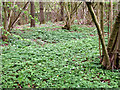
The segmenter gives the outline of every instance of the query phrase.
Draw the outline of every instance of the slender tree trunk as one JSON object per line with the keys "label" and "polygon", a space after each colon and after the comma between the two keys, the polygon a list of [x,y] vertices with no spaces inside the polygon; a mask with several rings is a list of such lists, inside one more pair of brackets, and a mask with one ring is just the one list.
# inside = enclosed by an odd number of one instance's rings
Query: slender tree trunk
{"label": "slender tree trunk", "polygon": [[119,50],[120,46],[119,48],[120,44],[120,10],[119,13],[117,17],[113,26],[113,27],[110,37],[107,48],[110,58],[112,69],[116,68],[120,68],[120,62],[119,64],[120,60],[119,58],[120,52],[120,48]]}
{"label": "slender tree trunk", "polygon": [[110,10],[109,6],[110,8],[110,4],[109,2],[108,9],[108,16],[107,14],[108,18],[108,38],[109,40],[110,30],[110,26],[109,21],[110,23],[110,17],[109,12],[110,14]]}
{"label": "slender tree trunk", "polygon": [[[74,5],[74,7],[72,7],[71,9],[71,4],[74,4],[73,3],[69,4],[71,3],[69,2],[65,5],[66,13],[67,13],[66,17],[67,15],[66,22],[66,23],[64,27],[61,28],[64,29],[70,30],[71,29],[71,25],[72,25],[74,19],[73,16],[77,10],[78,8],[82,3],[79,3],[78,6],[76,2]],[[72,5],[72,6],[73,6],[73,5]]]}
{"label": "slender tree trunk", "polygon": [[102,31],[98,22],[95,14],[92,7],[91,8],[91,4],[90,2],[86,2],[86,3],[91,14],[93,20],[97,28],[99,37],[100,37],[101,42],[104,52],[103,60],[102,61],[102,65],[104,65],[107,69],[111,69],[113,70],[115,68],[120,68],[120,10],[119,13],[117,16],[114,24],[113,27],[110,37],[110,40],[109,38],[107,49],[106,48],[104,39],[102,33]]}
{"label": "slender tree trunk", "polygon": [[7,30],[8,29],[7,26],[8,26],[7,23],[7,18],[8,20],[7,13],[7,5],[6,4],[8,3],[4,2],[3,3],[4,15],[4,29]]}
{"label": "slender tree trunk", "polygon": [[[118,60],[119,65],[118,63],[118,68],[120,68],[120,38],[119,41],[119,45],[118,54],[118,58],[119,62]],[[118,14],[120,11],[120,0],[118,3]],[[119,26],[119,39],[120,37],[120,24]]]}
{"label": "slender tree trunk", "polygon": [[[8,17],[8,30],[6,31],[10,32],[11,24],[14,19],[13,16],[13,10],[9,10]],[[15,3],[14,1],[12,6],[11,4],[10,7],[14,7]]]}
{"label": "slender tree trunk", "polygon": [[[22,2],[16,2],[17,6],[20,8],[22,8],[22,4],[21,6]],[[23,25],[21,24],[21,20],[20,18],[17,22],[18,25]],[[18,10],[18,12],[16,14],[20,12]]]}
{"label": "slender tree trunk", "polygon": [[60,14],[61,12],[61,17],[60,21],[64,21],[64,2],[60,2],[60,8],[61,6]]}
{"label": "slender tree trunk", "polygon": [[31,6],[31,14],[32,18],[31,19],[31,27],[35,27],[35,19],[34,21],[35,13],[35,7],[34,9],[35,5],[34,7],[34,2],[30,2]]}
{"label": "slender tree trunk", "polygon": [[[100,9],[100,3],[99,2],[95,3],[97,4],[96,7],[97,11],[96,9],[96,14],[98,21],[99,23],[100,21],[100,19],[99,15],[100,17],[100,12],[99,7]],[[101,58],[101,42],[100,44],[101,40],[100,42],[100,36],[99,39],[99,48],[100,60]]]}
{"label": "slender tree trunk", "polygon": [[[46,2],[45,4],[45,20],[47,23],[48,19],[48,15],[47,6],[48,6]],[[39,17],[38,16],[38,18],[39,18]]]}
{"label": "slender tree trunk", "polygon": [[44,13],[43,9],[44,11],[43,2],[39,2],[40,12],[40,24],[44,24],[45,22]]}
{"label": "slender tree trunk", "polygon": [[[8,27],[7,23],[8,25],[7,21],[8,17],[7,16],[7,3],[5,2],[3,2],[3,6],[4,14],[4,19],[3,23],[4,27],[4,30],[2,30],[2,34],[3,32],[2,36],[2,40],[5,41],[7,40],[6,32],[7,30],[8,29],[7,25]],[[4,31],[5,29],[6,31]]]}
{"label": "slender tree trunk", "polygon": [[[0,5],[0,26],[2,26],[2,2]],[[2,30],[0,28],[0,40],[2,37]]]}
{"label": "slender tree trunk", "polygon": [[[7,40],[7,36],[6,33],[7,31],[10,32],[11,29],[11,30],[20,18],[20,16],[23,14],[23,12],[27,7],[28,6],[29,2],[26,3],[22,9],[22,11],[18,15],[15,20],[11,23],[12,19],[11,16],[12,16],[12,10],[9,11],[9,12],[7,12],[7,4],[8,4],[8,2],[3,2],[3,9],[4,9],[4,30],[2,30],[4,34],[2,34],[2,39],[3,39],[3,41],[6,41]],[[15,1],[14,4],[15,4]],[[14,6],[14,5],[13,5]],[[7,14],[8,13],[8,14]]]}
{"label": "slender tree trunk", "polygon": [[119,12],[119,3],[117,3],[117,9],[116,7],[117,11],[117,15]]}
{"label": "slender tree trunk", "polygon": [[101,28],[103,37],[104,37],[104,3],[102,2],[100,3],[101,7],[101,11],[100,24]]}
{"label": "slender tree trunk", "polygon": [[26,3],[22,9],[22,10],[18,15],[11,25],[11,28],[15,27],[14,26],[20,18],[23,13],[24,10],[26,10],[29,4],[29,2],[26,2]]}
{"label": "slender tree trunk", "polygon": [[83,3],[83,23],[84,25],[86,21],[85,17],[86,17],[85,5],[85,3]]}
{"label": "slender tree trunk", "polygon": [[110,32],[112,32],[112,28],[113,18],[113,3],[112,5],[113,1],[111,0],[110,1]]}
{"label": "slender tree trunk", "polygon": [[118,35],[119,40],[118,45],[119,43],[118,48],[118,57],[116,62],[118,63],[118,66],[116,67],[120,68],[120,26],[119,28],[119,35],[118,33],[119,37]]}
{"label": "slender tree trunk", "polygon": [[67,14],[65,15],[67,16],[66,20],[65,24],[66,23],[64,27],[61,28],[64,29],[70,30],[71,26],[71,20],[70,19],[71,15],[70,14],[71,10],[70,6],[71,8],[70,4],[71,6],[70,2],[69,2],[65,4],[65,9]]}
{"label": "slender tree trunk", "polygon": [[0,3],[0,26],[2,26],[2,3]]}
{"label": "slender tree trunk", "polygon": [[90,2],[86,2],[87,6],[89,10],[93,20],[96,26],[100,40],[104,51],[105,60],[104,64],[107,69],[110,69],[111,68],[111,64],[109,60],[109,57],[106,46],[105,47],[105,42],[102,34],[102,30],[101,29],[98,21],[93,9]]}
{"label": "slender tree trunk", "polygon": [[98,21],[99,23],[100,21],[100,9],[99,11],[100,6],[100,2],[95,2],[97,3],[96,8],[96,14]]}
{"label": "slender tree trunk", "polygon": [[[103,37],[104,39],[104,3],[102,2],[100,2],[101,10],[100,23],[101,28]],[[104,55],[104,51],[102,47],[102,55]]]}
{"label": "slender tree trunk", "polygon": [[116,19],[116,21],[113,27],[113,31],[111,33],[110,38],[108,44],[108,48],[107,46],[109,54],[111,52],[112,52],[114,45],[116,41],[117,34],[119,30],[120,24],[120,10],[119,13]]}

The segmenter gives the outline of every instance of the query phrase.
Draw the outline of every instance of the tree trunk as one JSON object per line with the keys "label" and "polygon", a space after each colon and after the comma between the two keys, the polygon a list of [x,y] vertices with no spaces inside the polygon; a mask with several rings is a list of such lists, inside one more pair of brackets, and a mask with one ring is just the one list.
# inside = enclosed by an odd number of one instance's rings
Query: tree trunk
{"label": "tree trunk", "polygon": [[[2,2],[0,5],[0,26],[2,26]],[[2,34],[1,28],[0,31],[0,40],[2,37],[1,32]]]}
{"label": "tree trunk", "polygon": [[110,1],[110,32],[112,32],[112,28],[113,18],[113,3],[112,5],[113,1],[111,0]]}
{"label": "tree trunk", "polygon": [[7,30],[8,29],[7,26],[8,26],[7,23],[7,18],[8,20],[7,13],[7,5],[6,4],[8,3],[4,2],[3,3],[4,15],[4,29]]}
{"label": "tree trunk", "polygon": [[93,9],[90,2],[86,2],[88,9],[89,10],[93,20],[96,26],[100,40],[104,51],[104,53],[105,61],[104,66],[108,69],[112,68],[110,66],[111,64],[109,60],[109,57],[106,46],[105,47],[105,42],[102,34],[102,30],[101,29],[98,21]]}
{"label": "tree trunk", "polygon": [[[7,25],[8,27],[7,22],[7,5],[6,4],[8,3],[4,2],[3,3],[4,15],[4,19],[3,23],[4,27],[4,30],[2,30],[2,34],[3,32],[2,36],[2,40],[5,41],[7,40],[6,32],[8,28]],[[6,31],[5,32],[5,30],[6,30]]]}
{"label": "tree trunk", "polygon": [[0,26],[2,26],[2,3],[0,3]]}
{"label": "tree trunk", "polygon": [[96,14],[98,22],[100,22],[100,9],[99,11],[100,6],[100,2],[96,2],[97,6],[96,4]]}
{"label": "tree trunk", "polygon": [[82,22],[83,20],[82,24],[85,24],[86,20],[85,18],[86,16],[86,12],[85,8],[86,10],[85,3],[83,3],[83,18]]}
{"label": "tree trunk", "polygon": [[109,9],[110,6],[110,2],[108,6],[107,4],[108,8],[108,14],[107,12],[108,21],[108,40],[109,38],[110,34],[109,36],[110,32],[110,26],[109,21],[110,23],[110,17],[109,12],[110,14],[110,7]]}
{"label": "tree trunk", "polygon": [[[7,12],[7,4],[9,4],[7,2],[3,2],[3,9],[4,9],[4,14],[5,16],[4,16],[4,28],[2,31],[5,34],[2,34],[2,40],[5,41],[7,40],[7,37],[8,35],[6,35],[6,32],[10,32],[10,31],[14,26],[20,18],[20,17],[23,14],[23,12],[27,7],[29,3],[28,1],[24,6],[22,9],[22,11],[21,10],[17,17],[16,18],[13,22],[11,22],[12,21],[12,17],[11,16],[12,16],[12,10],[9,11],[9,12]],[[15,2],[14,3],[13,6],[14,6]],[[7,14],[8,13],[8,14]]]}
{"label": "tree trunk", "polygon": [[91,14],[93,20],[97,28],[99,37],[100,37],[101,42],[104,52],[104,54],[102,64],[104,66],[108,69],[112,69],[113,70],[115,68],[120,68],[120,10],[118,15],[113,26],[112,33],[111,31],[110,40],[109,38],[107,49],[106,48],[104,40],[102,33],[102,31],[100,27],[96,17],[94,13],[92,6],[91,8],[91,4],[90,2],[86,2],[86,3]]}
{"label": "tree trunk", "polygon": [[74,19],[73,16],[77,10],[78,8],[82,3],[82,2],[77,5],[77,3],[74,3],[75,4],[73,5],[72,6],[74,7],[71,8],[71,3],[72,4],[74,4],[72,3],[68,2],[65,6],[66,11],[67,15],[66,14],[67,17],[65,22],[66,22],[65,26],[61,28],[64,29],[70,30],[71,29],[71,25],[72,25]]}
{"label": "tree trunk", "polygon": [[[104,39],[104,3],[102,2],[100,2],[101,10],[100,23],[101,28],[103,37]],[[102,55],[104,55],[104,51],[102,47]]]}
{"label": "tree trunk", "polygon": [[64,2],[60,2],[60,8],[61,6],[60,14],[61,12],[61,17],[60,21],[64,21]]}
{"label": "tree trunk", "polygon": [[[98,1],[96,4],[96,14],[98,22],[99,23],[101,19],[102,18],[98,16],[100,16],[100,12],[99,7],[100,9],[100,3]],[[100,60],[101,58],[101,42],[100,44],[101,40],[100,42],[100,36],[99,39],[99,48]],[[99,26],[101,27],[101,25]],[[101,30],[102,30],[103,29],[101,29]]]}
{"label": "tree trunk", "polygon": [[104,37],[104,3],[102,2],[100,2],[101,7],[101,11],[100,24],[101,28],[103,37]]}
{"label": "tree trunk", "polygon": [[109,54],[111,63],[112,65],[112,69],[116,68],[120,68],[120,61],[119,57],[120,53],[120,10],[119,13],[113,26],[113,27],[110,37],[108,44],[108,45],[107,49]]}
{"label": "tree trunk", "polygon": [[31,22],[31,27],[35,27],[35,22],[34,18],[35,14],[34,2],[30,2],[31,6],[31,17],[32,15]]}
{"label": "tree trunk", "polygon": [[11,28],[15,27],[14,26],[18,21],[23,13],[23,11],[27,9],[27,7],[29,4],[29,2],[26,2],[26,3],[22,9],[22,10],[18,15],[11,25]]}
{"label": "tree trunk", "polygon": [[44,13],[43,9],[44,11],[43,2],[39,2],[40,12],[40,24],[44,24],[45,22]]}
{"label": "tree trunk", "polygon": [[71,26],[71,19],[70,21],[71,13],[70,15],[71,10],[71,6],[69,5],[71,5],[69,1],[68,3],[66,3],[65,7],[67,15],[66,13],[66,17],[67,16],[65,23],[66,23],[64,27],[61,28],[64,29],[70,30]]}

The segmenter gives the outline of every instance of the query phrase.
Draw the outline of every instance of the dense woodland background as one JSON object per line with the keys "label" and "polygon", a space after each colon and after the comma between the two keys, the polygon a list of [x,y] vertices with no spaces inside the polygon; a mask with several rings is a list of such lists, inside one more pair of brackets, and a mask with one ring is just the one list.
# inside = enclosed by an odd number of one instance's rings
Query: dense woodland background
{"label": "dense woodland background", "polygon": [[1,44],[2,54],[1,52],[2,60],[2,74],[1,78],[2,80],[1,84],[3,88],[38,88],[45,87],[43,88],[52,87],[66,88],[71,87],[98,88],[102,88],[100,87],[107,88],[120,87],[120,80],[119,82],[120,76],[119,74],[120,70],[120,2],[112,2],[112,0],[109,2],[61,2],[63,1],[57,2],[2,2],[0,8],[0,19],[2,22],[0,23],[1,33],[0,37],[1,39]]}

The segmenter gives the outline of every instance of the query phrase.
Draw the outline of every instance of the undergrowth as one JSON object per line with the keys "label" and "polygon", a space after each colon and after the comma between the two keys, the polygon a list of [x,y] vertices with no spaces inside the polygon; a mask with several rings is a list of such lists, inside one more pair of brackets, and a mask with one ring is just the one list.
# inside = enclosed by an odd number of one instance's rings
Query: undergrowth
{"label": "undergrowth", "polygon": [[106,70],[102,69],[100,64],[99,63],[100,61],[98,57],[99,57],[98,39],[97,32],[93,27],[89,28],[87,27],[83,27],[73,26],[71,30],[71,31],[59,29],[55,30],[52,29],[56,27],[55,25],[54,27],[44,28],[46,27],[35,28],[31,28],[22,30],[18,29],[15,29],[11,31],[12,36],[9,36],[9,43],[6,44],[4,41],[2,44],[2,55],[1,53],[2,59],[2,87],[5,88],[108,88],[119,87],[119,70],[112,72],[110,70]]}

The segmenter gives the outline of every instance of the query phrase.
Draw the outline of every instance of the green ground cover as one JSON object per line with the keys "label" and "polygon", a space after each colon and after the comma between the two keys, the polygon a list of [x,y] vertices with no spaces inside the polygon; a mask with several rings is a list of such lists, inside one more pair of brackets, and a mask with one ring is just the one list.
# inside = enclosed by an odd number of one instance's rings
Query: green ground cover
{"label": "green ground cover", "polygon": [[[99,57],[98,39],[97,32],[94,27],[80,27],[77,25],[73,25],[71,31],[63,30],[56,26],[48,27],[30,28],[28,29],[26,28],[23,30],[17,29],[11,30],[12,36],[9,37],[9,43],[2,42],[1,48],[2,48],[2,85],[3,88],[70,88],[68,87],[75,88],[108,88],[119,87],[119,70],[115,70],[114,72],[109,71],[111,70],[106,70],[102,69],[100,64],[99,63],[100,61],[98,57]],[[59,29],[54,29],[57,28]]]}

